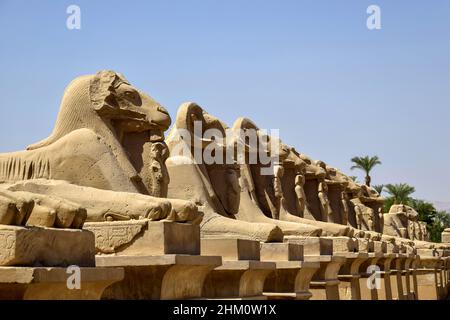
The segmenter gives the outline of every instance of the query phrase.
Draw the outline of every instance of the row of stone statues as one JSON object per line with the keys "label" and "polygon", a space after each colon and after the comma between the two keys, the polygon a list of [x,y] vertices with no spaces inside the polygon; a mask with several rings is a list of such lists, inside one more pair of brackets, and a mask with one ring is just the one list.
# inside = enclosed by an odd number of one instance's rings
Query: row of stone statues
{"label": "row of stone statues", "polygon": [[[176,133],[180,129],[188,130],[194,140],[193,121],[200,121],[203,125],[203,132],[213,128],[225,135],[226,125],[194,103],[187,103],[180,107],[175,126],[169,134],[168,149],[164,141],[164,132],[171,124],[170,117],[165,109],[148,96],[134,88],[120,75],[110,71],[104,71],[93,76],[81,77],[73,81],[66,90],[54,131],[48,139],[29,147],[27,151],[0,155],[0,178],[2,182],[2,204],[6,209],[0,218],[0,223],[65,227],[81,227],[83,221],[121,220],[142,217],[160,219],[168,217],[176,221],[197,220],[197,208],[193,203],[174,200],[161,200],[168,196],[175,199],[198,200],[206,211],[218,214],[215,219],[204,218],[202,229],[215,233],[213,225],[233,224],[251,234],[256,227],[259,240],[269,240],[277,233],[274,227],[253,224],[250,228],[241,223],[219,219],[231,215],[236,220],[271,224],[280,228],[285,235],[349,235],[355,232],[347,226],[366,231],[383,232],[382,198],[372,189],[358,185],[336,169],[328,166],[323,161],[313,161],[280,141],[280,162],[274,169],[273,175],[257,175],[259,164],[226,165],[197,163],[194,169],[185,164],[177,165],[170,157],[165,167],[171,149],[179,144]],[[424,228],[417,227],[415,232],[393,234],[392,229],[406,228],[390,224],[387,229],[390,235],[395,235],[424,240]],[[249,119],[238,119],[232,130],[260,130]],[[193,181],[193,174],[203,183],[203,190],[192,190]],[[92,200],[114,198],[114,206],[104,208],[99,200]],[[102,190],[133,193],[131,197]],[[70,184],[49,183],[54,180],[65,181]],[[319,221],[341,224],[345,227],[323,223]],[[79,186],[98,189],[87,191]],[[99,193],[96,197],[88,197],[94,193]],[[173,177],[169,187],[169,176]]]}
{"label": "row of stone statues", "polygon": [[[59,266],[71,261],[83,265],[109,268],[125,266],[125,279],[110,287],[114,279],[99,286],[98,295],[104,298],[181,298],[187,292],[206,292],[213,296],[220,277],[215,276],[206,282],[211,284],[193,290],[192,281],[202,284],[208,272],[237,272],[239,265],[222,263],[200,256],[188,263],[170,260],[167,253],[195,255],[210,248],[223,247],[230,242],[252,246],[250,256],[260,258],[260,250],[272,261],[277,250],[293,251],[318,245],[314,262],[302,265],[310,277],[325,262],[321,246],[328,241],[337,248],[346,247],[346,257],[364,247],[368,250],[367,243],[391,243],[401,247],[434,249],[435,245],[427,242],[426,226],[417,220],[417,213],[406,205],[393,206],[388,214],[382,211],[384,201],[374,189],[356,183],[342,172],[321,161],[316,161],[282,142],[280,138],[261,129],[248,118],[240,118],[230,127],[195,103],[190,102],[180,105],[173,127],[165,140],[164,132],[171,126],[171,119],[167,111],[149,96],[135,88],[121,75],[112,71],[101,71],[96,74],[77,78],[66,88],[55,127],[50,137],[19,152],[0,154],[0,224],[5,226],[0,228],[0,265]],[[333,249],[326,266],[340,266],[342,257],[332,257]],[[36,246],[29,245],[36,233],[47,235]],[[150,280],[162,287],[156,293],[144,285]],[[71,251],[65,250],[81,241],[87,244]],[[119,260],[123,257],[141,257],[133,260]],[[161,271],[165,264],[175,267]],[[257,273],[265,279],[269,272]],[[27,237],[18,237],[19,232],[25,232]],[[152,271],[142,270],[142,263]],[[91,257],[95,250],[95,264]],[[355,243],[363,247],[356,250]],[[193,274],[200,278],[193,280]]]}

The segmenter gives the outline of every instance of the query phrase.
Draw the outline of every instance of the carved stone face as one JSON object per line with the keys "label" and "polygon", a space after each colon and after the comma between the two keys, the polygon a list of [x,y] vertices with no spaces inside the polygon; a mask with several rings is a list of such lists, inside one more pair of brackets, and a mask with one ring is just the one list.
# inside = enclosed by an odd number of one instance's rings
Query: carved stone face
{"label": "carved stone face", "polygon": [[149,96],[133,87],[124,77],[112,71],[101,71],[95,75],[91,83],[90,90],[91,98],[93,105],[100,117],[110,120],[113,127],[120,133],[132,133],[149,131],[151,142],[160,141],[164,140],[163,132],[167,130],[171,124],[171,120],[167,110]]}

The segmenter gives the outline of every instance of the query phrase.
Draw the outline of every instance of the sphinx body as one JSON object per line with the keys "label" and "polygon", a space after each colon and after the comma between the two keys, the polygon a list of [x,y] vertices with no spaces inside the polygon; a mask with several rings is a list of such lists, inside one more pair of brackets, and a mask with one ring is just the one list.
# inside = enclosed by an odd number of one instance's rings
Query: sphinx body
{"label": "sphinx body", "polygon": [[164,132],[170,126],[171,120],[166,110],[150,97],[133,87],[123,76],[112,71],[102,71],[94,75],[82,76],[72,81],[65,91],[54,130],[50,137],[19,152],[0,154],[0,201],[15,209],[0,212],[0,223],[9,224],[47,226],[80,227],[84,221],[126,220],[134,218],[147,218],[151,220],[170,219],[177,221],[195,220],[199,218],[196,206],[189,201],[162,199],[167,196],[168,173],[164,163],[168,155],[167,147],[164,142]]}
{"label": "sphinx body", "polygon": [[[280,223],[294,223],[298,225],[307,226],[321,230],[321,235],[331,236],[344,235],[352,235],[352,231],[350,227],[328,222],[311,220],[303,217],[304,212],[299,212],[298,195],[304,196],[304,190],[299,190],[299,185],[295,183],[297,177],[304,177],[308,166],[293,148],[285,144],[277,138],[271,137],[267,137],[268,143],[268,151],[277,152],[277,156],[279,163],[274,166],[275,169],[282,167],[283,169],[274,170],[272,174],[267,174],[269,165],[265,165],[261,163],[252,164],[248,163],[240,169],[244,172],[243,176],[248,180],[244,185],[254,187],[254,192],[247,193],[251,198],[250,200],[261,210],[266,217],[278,216]],[[241,118],[234,123],[233,128],[234,132],[253,130],[260,132],[259,128],[249,119]],[[281,180],[281,188],[276,186],[272,181],[276,181]],[[308,204],[305,196],[304,206],[306,211]],[[260,138],[263,135],[258,134]]]}
{"label": "sphinx body", "polygon": [[[261,191],[254,186],[262,184],[255,180],[251,172],[254,168],[243,162],[239,163],[236,158],[237,154],[233,153],[231,163],[210,163],[202,158],[195,162],[195,154],[201,154],[213,146],[216,151],[226,157],[226,147],[222,144],[215,142],[205,137],[207,130],[215,130],[221,138],[225,137],[232,150],[236,147],[235,137],[221,121],[205,112],[201,107],[194,103],[185,103],[179,109],[175,126],[169,134],[167,141],[171,155],[167,162],[168,169],[171,177],[171,182],[169,186],[169,196],[174,197],[193,200],[204,207],[205,216],[201,226],[202,236],[227,235],[256,239],[255,235],[266,241],[269,234],[272,238],[276,231],[277,237],[281,235],[304,236],[316,236],[321,234],[321,229],[317,226],[274,219],[263,212],[256,201],[255,194]],[[176,150],[187,140],[179,137],[184,129],[188,134],[189,144],[184,155],[180,155]],[[194,133],[194,121],[201,123],[202,127],[201,132]],[[257,178],[275,180],[273,176],[259,177]],[[191,139],[197,139],[198,149],[195,149],[195,142]]]}

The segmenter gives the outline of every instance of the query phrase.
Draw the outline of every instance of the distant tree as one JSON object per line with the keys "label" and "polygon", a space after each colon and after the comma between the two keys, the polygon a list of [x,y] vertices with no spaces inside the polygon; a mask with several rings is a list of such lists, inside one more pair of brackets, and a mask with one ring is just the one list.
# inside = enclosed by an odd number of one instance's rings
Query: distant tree
{"label": "distant tree", "polygon": [[[384,212],[389,212],[390,207],[394,204],[403,204],[412,207],[418,214],[418,220],[423,221],[427,223],[427,229],[429,236],[431,242],[441,242],[441,234],[445,228],[450,228],[450,213],[443,211],[438,212],[432,203],[423,200],[411,198],[411,194],[415,193],[415,188],[405,183],[399,184],[389,184],[385,185],[385,191],[389,196],[385,198],[384,207]],[[377,186],[373,187],[378,191]]]}
{"label": "distant tree", "polygon": [[384,209],[383,211],[387,213],[389,212],[391,207],[394,203],[394,198],[390,196],[391,197],[386,197],[384,203]]}
{"label": "distant tree", "polygon": [[366,173],[365,180],[365,184],[370,187],[371,180],[370,173],[375,166],[379,164],[381,164],[381,162],[378,157],[379,156],[368,157],[370,156],[365,156],[363,157],[354,157],[350,160],[355,164],[351,167],[351,170],[358,169],[362,170]]}
{"label": "distant tree", "polygon": [[410,203],[412,199],[410,196],[415,192],[415,188],[405,183],[401,183],[399,184],[388,184],[384,187],[386,187],[386,191],[392,199],[393,200],[393,204],[402,204],[406,205],[410,204]]}
{"label": "distant tree", "polygon": [[349,176],[349,178],[351,178],[354,182],[358,182],[358,177],[356,176]]}
{"label": "distant tree", "polygon": [[427,225],[427,229],[429,234],[430,240],[433,242],[442,242],[441,235],[444,229],[450,227],[450,213],[449,213],[445,211],[440,211],[435,214],[435,215],[432,223]]}
{"label": "distant tree", "polygon": [[434,217],[433,221],[439,224],[442,228],[442,229],[449,228],[450,226],[450,213],[445,211],[438,211]]}
{"label": "distant tree", "polygon": [[378,194],[382,195],[380,194],[382,193],[385,186],[386,185],[381,184],[379,185],[375,185],[371,186],[378,192]]}
{"label": "distant tree", "polygon": [[410,199],[409,204],[412,208],[418,212],[418,220],[426,222],[428,224],[432,224],[433,220],[437,213],[437,211],[432,203],[423,200],[415,199]]}

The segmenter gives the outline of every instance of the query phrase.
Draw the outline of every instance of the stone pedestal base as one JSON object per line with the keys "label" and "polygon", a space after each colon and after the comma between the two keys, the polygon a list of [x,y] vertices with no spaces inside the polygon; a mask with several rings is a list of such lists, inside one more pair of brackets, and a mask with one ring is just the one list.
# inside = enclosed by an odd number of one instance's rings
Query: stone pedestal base
{"label": "stone pedestal base", "polygon": [[[391,267],[392,261],[399,255],[392,253],[385,253],[384,256],[376,261],[377,265],[380,269],[379,274],[381,278],[381,286],[379,289],[375,288],[378,300],[393,300],[393,290],[391,274]],[[388,243],[388,252],[392,250],[389,249],[391,244]],[[394,248],[396,247],[391,247]]]}
{"label": "stone pedestal base", "polygon": [[342,265],[345,261],[344,257],[324,255],[319,256],[305,256],[305,261],[310,262],[320,262],[320,267],[314,275],[310,285],[310,290],[312,294],[311,300],[339,300],[339,286],[338,273]]}
{"label": "stone pedestal base", "polygon": [[362,276],[358,275],[339,275],[339,296],[340,300],[361,300],[360,277]]}
{"label": "stone pedestal base", "polygon": [[312,277],[320,266],[320,262],[304,262],[303,246],[295,243],[261,243],[261,259],[265,261],[274,261],[276,264],[276,270],[269,275],[264,285],[264,294],[270,299],[290,299],[305,300],[309,299],[312,295],[309,288]]}
{"label": "stone pedestal base", "polygon": [[[377,270],[376,266],[378,260],[382,258],[384,254],[380,252],[374,252],[368,254],[368,258],[362,263],[359,269],[359,274],[360,276],[358,280],[359,284],[360,294],[361,300],[378,300],[378,292],[375,285],[379,284],[381,290],[382,280],[381,276],[378,278],[374,273],[370,273],[372,269]],[[379,244],[383,242],[374,241],[376,249],[377,243]]]}
{"label": "stone pedestal base", "polygon": [[421,256],[416,270],[415,271],[416,275],[417,297],[418,300],[437,300],[446,298],[444,294],[442,278],[442,262],[443,260],[439,257],[435,257],[431,256]]}
{"label": "stone pedestal base", "polygon": [[360,277],[360,267],[363,263],[369,259],[369,253],[348,253],[346,254],[340,254],[347,259],[340,269],[338,278],[340,281],[339,287],[340,299],[343,300],[361,300]]}
{"label": "stone pedestal base", "polygon": [[441,242],[450,245],[450,228],[448,228],[444,230],[441,235]]}
{"label": "stone pedestal base", "polygon": [[146,219],[115,222],[87,223],[84,228],[94,232],[97,252],[96,261],[97,266],[110,267],[124,267],[125,275],[123,280],[107,288],[101,298],[105,299],[184,299],[201,297],[204,279],[211,270],[221,264],[221,258],[217,256],[200,256],[200,231],[198,226],[186,223],[178,223],[166,221],[150,221]]}
{"label": "stone pedestal base", "polygon": [[124,267],[125,271],[125,275],[123,280],[112,285],[107,288],[102,295],[102,299],[183,299],[198,298],[202,297],[202,292],[204,281],[208,273],[216,267],[221,265],[221,258],[216,256],[165,255],[160,256],[97,256],[96,259],[97,266],[112,267]]}
{"label": "stone pedestal base", "polygon": [[303,253],[310,256],[317,255],[332,255],[338,252],[358,252],[358,240],[354,238],[344,237],[345,236],[333,237],[307,237],[289,236],[291,237],[286,237],[285,241],[289,243],[299,244],[303,246]]}
{"label": "stone pedestal base", "polygon": [[201,252],[204,256],[218,254],[222,255],[222,265],[211,271],[206,277],[203,288],[203,296],[209,299],[266,299],[263,295],[263,288],[266,278],[275,268],[275,263],[260,261],[260,243],[256,241],[240,239],[213,239],[207,238],[201,240]]}
{"label": "stone pedestal base", "polygon": [[416,277],[416,274],[414,266],[414,262],[416,258],[416,256],[414,255],[410,255],[405,261],[401,273],[402,273],[402,277],[404,293],[404,300],[415,300],[416,298],[415,285],[414,285]]}
{"label": "stone pedestal base", "polygon": [[110,254],[130,256],[149,255],[180,254],[200,255],[200,229],[198,225],[194,225],[187,223],[179,223],[167,221],[151,221],[147,219],[138,220],[86,223],[83,228],[94,233],[95,237],[95,246],[98,254]]}
{"label": "stone pedestal base", "polygon": [[32,227],[24,227],[0,225],[0,266],[59,266],[63,267],[73,265],[90,267],[95,265],[95,260],[94,235],[90,232],[81,230]]}
{"label": "stone pedestal base", "polygon": [[409,275],[407,272],[409,266],[405,263],[409,255],[405,254],[398,254],[396,258],[392,261],[391,272],[391,278],[392,300],[409,300],[409,286],[407,283],[407,278]]}
{"label": "stone pedestal base", "polygon": [[203,287],[203,297],[219,299],[221,298],[242,299],[265,299],[263,292],[264,283],[267,277],[276,268],[275,263],[248,260],[246,261],[223,261],[221,266],[217,267],[206,276]]}
{"label": "stone pedestal base", "polygon": [[112,284],[123,279],[124,273],[123,269],[119,268],[94,268],[84,267],[80,268],[80,285],[79,289],[72,289],[74,284],[70,278],[74,273],[68,273],[66,268],[51,267],[47,268],[19,267],[0,267],[0,300],[98,300],[106,288]]}
{"label": "stone pedestal base", "polygon": [[264,294],[270,299],[286,299],[307,300],[311,298],[312,294],[310,291],[310,285],[312,277],[316,273],[320,266],[319,262],[289,261],[276,261],[276,270],[268,276],[264,286]]}

